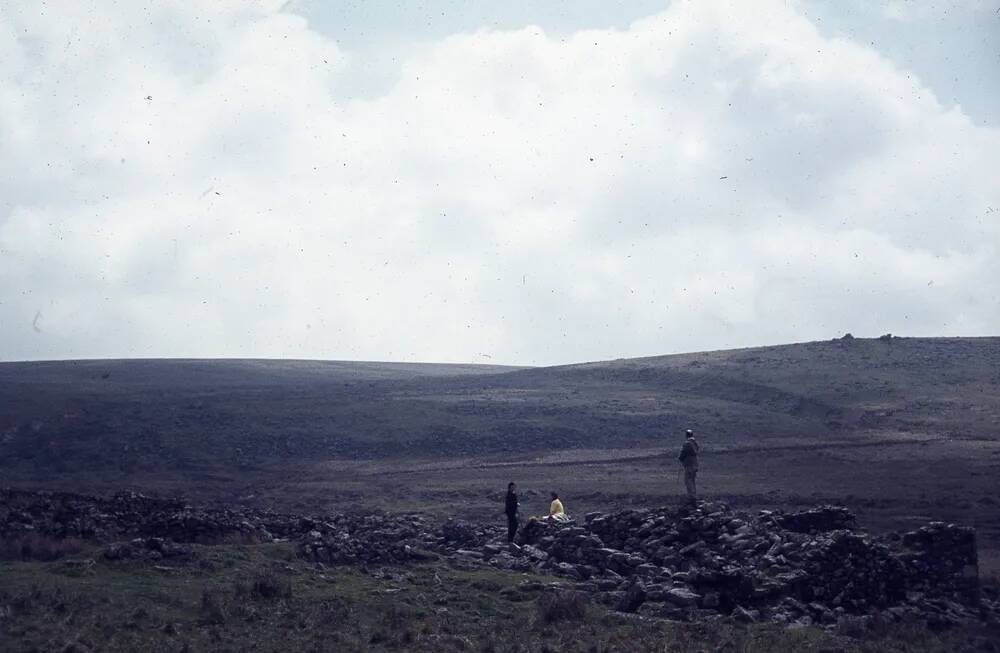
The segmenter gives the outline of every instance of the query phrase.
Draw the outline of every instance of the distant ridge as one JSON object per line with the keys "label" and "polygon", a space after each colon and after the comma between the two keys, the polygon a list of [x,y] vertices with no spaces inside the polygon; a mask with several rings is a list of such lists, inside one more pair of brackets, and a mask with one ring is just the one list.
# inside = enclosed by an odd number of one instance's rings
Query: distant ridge
{"label": "distant ridge", "polygon": [[[228,358],[126,358],[122,359],[90,359],[0,362],[0,383],[15,374],[25,374],[35,379],[50,382],[84,381],[99,377],[105,380],[114,372],[130,382],[145,380],[170,383],[176,375],[189,375],[191,379],[211,378],[219,382],[235,382],[241,374],[266,382],[290,377],[328,379],[339,376],[378,379],[401,379],[424,376],[454,376],[470,374],[488,374],[524,369],[518,366],[467,364],[287,359]],[[158,374],[169,374],[171,379],[157,379]]]}
{"label": "distant ridge", "polygon": [[148,472],[187,474],[222,473],[328,460],[442,458],[556,450],[647,447],[661,445],[663,434],[689,426],[711,433],[716,447],[780,444],[790,438],[822,441],[881,433],[926,435],[932,437],[996,439],[1000,413],[1000,338],[859,338],[534,368],[475,365],[239,359],[213,360],[181,359],[0,362],[0,480],[45,478],[54,474],[69,480],[95,474],[110,478]]}

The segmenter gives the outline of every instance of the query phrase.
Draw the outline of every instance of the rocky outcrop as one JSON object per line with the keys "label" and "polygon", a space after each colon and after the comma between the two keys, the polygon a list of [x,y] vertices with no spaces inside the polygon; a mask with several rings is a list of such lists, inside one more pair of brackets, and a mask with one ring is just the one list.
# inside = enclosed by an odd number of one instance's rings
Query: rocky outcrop
{"label": "rocky outcrop", "polygon": [[752,514],[733,510],[723,503],[705,502],[694,508],[656,508],[589,514],[579,522],[559,523],[532,519],[520,529],[517,546],[506,545],[503,525],[450,520],[438,524],[422,514],[359,513],[306,517],[260,511],[196,508],[177,500],[122,493],[108,499],[69,494],[2,490],[0,494],[0,541],[30,534],[101,541],[104,561],[186,559],[196,554],[191,544],[252,543],[284,539],[294,540],[300,557],[321,565],[409,564],[444,557],[456,564],[487,565],[502,569],[560,576],[573,588],[618,611],[679,620],[726,617],[742,623],[766,620],[797,626],[814,624],[853,630],[882,618],[897,621],[917,619],[940,628],[1000,615],[1000,596],[980,591],[975,530],[938,521],[912,532],[877,537],[856,529],[854,516],[843,507],[825,506],[793,513],[763,511]]}
{"label": "rocky outcrop", "polygon": [[137,538],[127,542],[117,542],[109,544],[104,550],[103,557],[108,560],[142,559],[156,561],[167,559],[189,559],[195,556],[191,545],[177,543],[172,540],[156,537]]}
{"label": "rocky outcrop", "polygon": [[4,489],[0,491],[0,537],[11,537],[19,534],[34,533],[57,538],[74,538],[106,541],[128,537],[150,537],[165,538],[178,542],[210,544],[227,542],[242,543],[266,542],[278,538],[295,537],[309,530],[309,523],[303,523],[300,517],[262,511],[221,509],[193,507],[178,499],[148,497],[134,492],[121,492],[108,499],[62,492],[38,492]]}
{"label": "rocky outcrop", "polygon": [[809,533],[824,532],[841,529],[854,529],[857,525],[855,515],[845,508],[834,506],[822,506],[817,508],[781,515],[776,517],[778,523],[783,530],[800,533]]}
{"label": "rocky outcrop", "polygon": [[979,594],[974,530],[953,525],[934,524],[911,533],[881,537],[850,529],[857,521],[845,508],[828,506],[792,513],[762,511],[754,515],[736,512],[722,503],[705,503],[695,509],[662,508],[588,514],[582,522],[564,524],[531,519],[519,532],[518,547],[503,544],[502,528],[449,520],[435,528],[418,515],[340,517],[309,533],[300,543],[301,556],[323,563],[388,562],[405,563],[434,553],[503,569],[562,575],[612,609],[686,621],[721,614],[742,622],[767,620],[799,625],[871,624],[874,617],[893,620],[919,619],[945,627],[1000,613],[1000,606]]}
{"label": "rocky outcrop", "polygon": [[[938,523],[904,535],[877,537],[845,527],[854,525],[855,517],[844,508],[827,506],[791,514],[764,511],[754,515],[734,512],[722,503],[705,503],[696,509],[654,509],[588,514],[581,523],[561,524],[532,520],[520,531],[521,550],[503,549],[485,559],[497,567],[561,574],[590,587],[601,602],[623,609],[679,619],[697,618],[701,613],[722,613],[743,621],[764,619],[797,624],[834,624],[849,616],[923,619],[939,625],[952,625],[979,618],[981,611],[996,615],[999,606],[979,593],[974,530]],[[644,609],[646,602],[659,605]]]}
{"label": "rocky outcrop", "polygon": [[978,571],[978,560],[975,529],[940,522],[933,522],[926,526],[902,536],[902,543],[905,549],[899,556],[908,580],[908,589],[929,594],[946,593],[967,601],[974,601],[979,594]]}
{"label": "rocky outcrop", "polygon": [[367,514],[339,515],[326,520],[315,522],[314,527],[299,541],[299,555],[311,561],[328,564],[375,563],[400,563],[431,558],[429,548],[438,545],[438,538],[430,534],[431,527],[423,516],[415,514],[388,515],[380,513]]}

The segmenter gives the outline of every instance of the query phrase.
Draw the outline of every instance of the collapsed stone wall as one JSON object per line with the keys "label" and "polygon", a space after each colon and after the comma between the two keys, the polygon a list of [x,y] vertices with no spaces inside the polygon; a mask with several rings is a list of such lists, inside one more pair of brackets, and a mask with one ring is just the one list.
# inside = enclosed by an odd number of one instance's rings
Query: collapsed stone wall
{"label": "collapsed stone wall", "polygon": [[151,498],[128,492],[106,499],[72,494],[0,490],[0,541],[34,533],[56,538],[82,538],[108,543],[104,556],[107,560],[187,558],[195,554],[188,544],[247,543],[293,539],[302,558],[321,564],[403,564],[440,557],[509,570],[561,575],[601,602],[619,610],[687,620],[722,614],[741,621],[768,620],[800,624],[833,624],[848,616],[869,619],[876,615],[896,620],[915,618],[943,626],[1000,616],[998,597],[980,592],[975,530],[937,522],[905,534],[876,537],[855,528],[856,518],[843,507],[825,506],[801,512],[736,512],[723,503],[704,502],[696,508],[657,508],[588,514],[582,521],[563,524],[531,519],[518,534],[518,546],[506,546],[503,524],[476,524],[454,519],[437,525],[421,514],[358,513],[308,517],[262,511],[196,508],[179,500]]}
{"label": "collapsed stone wall", "polygon": [[738,615],[745,620],[767,619],[786,622],[830,624],[848,615],[878,615],[897,620],[915,617],[947,626],[979,617],[981,610],[994,611],[1000,606],[982,600],[979,590],[974,530],[953,525],[935,524],[901,536],[876,537],[843,527],[855,524],[855,517],[844,508],[828,506],[790,514],[763,511],[755,515],[735,512],[722,503],[705,503],[696,509],[652,509],[588,514],[581,523],[560,524],[537,520],[528,522],[519,534],[520,550],[486,549],[486,560],[498,567],[562,574],[591,587],[600,600],[619,609],[648,612],[685,620],[704,612]]}
{"label": "collapsed stone wall", "polygon": [[580,522],[562,523],[531,519],[521,528],[515,548],[504,545],[502,527],[449,520],[435,529],[419,516],[377,516],[366,520],[341,518],[314,530],[300,541],[301,556],[322,563],[385,562],[403,563],[437,554],[510,570],[565,576],[600,601],[619,610],[687,620],[721,614],[744,621],[767,620],[799,624],[835,624],[848,617],[870,619],[875,615],[894,620],[915,618],[944,627],[977,619],[983,611],[1000,615],[1000,605],[979,597],[974,530],[953,525],[935,524],[911,533],[878,537],[854,529],[855,516],[842,507],[827,506],[793,513],[763,511],[754,515],[737,512],[720,503],[705,503],[695,509],[660,508],[589,514]]}
{"label": "collapsed stone wall", "polygon": [[218,509],[191,506],[178,499],[150,497],[133,492],[120,492],[109,498],[105,498],[69,493],[0,489],[0,536],[8,538],[31,533],[57,538],[75,538],[107,541],[132,536],[168,538],[178,542],[211,544],[225,542],[266,542],[278,537],[295,537],[308,530],[310,524],[301,522],[303,518],[266,511]]}
{"label": "collapsed stone wall", "polygon": [[[313,528],[299,541],[299,554],[312,561],[327,564],[379,563],[402,563],[430,558],[429,549],[436,545],[439,538],[432,535],[433,528],[424,516],[417,514],[388,515],[381,513],[338,515],[329,519],[313,521]],[[472,538],[474,532],[470,529],[462,532]]]}
{"label": "collapsed stone wall", "polygon": [[979,594],[979,577],[976,533],[974,529],[941,522],[933,522],[926,526],[901,536],[905,551],[898,556],[906,571],[909,589],[926,593],[945,593],[973,601]]}

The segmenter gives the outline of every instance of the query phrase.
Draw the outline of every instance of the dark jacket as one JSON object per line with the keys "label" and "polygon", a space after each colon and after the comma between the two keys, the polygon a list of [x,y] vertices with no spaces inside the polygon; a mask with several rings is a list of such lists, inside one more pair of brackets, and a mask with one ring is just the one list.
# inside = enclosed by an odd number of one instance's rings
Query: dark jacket
{"label": "dark jacket", "polygon": [[698,458],[699,446],[693,437],[687,438],[677,459],[683,464],[685,468],[696,470],[698,469]]}
{"label": "dark jacket", "polygon": [[508,491],[506,495],[505,506],[505,511],[508,516],[516,515],[518,511],[518,495],[514,492]]}

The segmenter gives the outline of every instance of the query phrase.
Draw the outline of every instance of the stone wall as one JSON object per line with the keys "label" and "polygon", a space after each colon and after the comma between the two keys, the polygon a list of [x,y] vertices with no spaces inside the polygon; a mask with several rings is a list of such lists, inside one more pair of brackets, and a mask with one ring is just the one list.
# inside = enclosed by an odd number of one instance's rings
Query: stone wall
{"label": "stone wall", "polygon": [[356,513],[305,517],[261,511],[196,508],[177,500],[122,493],[108,499],[69,494],[0,490],[0,540],[38,534],[53,538],[82,538],[106,543],[106,560],[180,558],[194,554],[189,544],[250,543],[294,538],[299,556],[319,564],[408,564],[444,557],[452,564],[490,565],[502,569],[560,576],[615,609],[683,620],[725,616],[741,621],[767,620],[796,624],[836,624],[847,618],[919,619],[943,627],[1000,614],[996,595],[980,593],[975,530],[938,522],[905,534],[876,537],[856,528],[854,515],[842,507],[824,506],[796,513],[735,511],[723,503],[704,502],[695,508],[654,508],[590,514],[578,522],[527,521],[518,534],[518,546],[507,546],[502,520],[484,524],[455,520],[434,524],[423,514]]}

